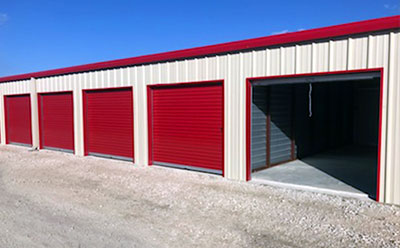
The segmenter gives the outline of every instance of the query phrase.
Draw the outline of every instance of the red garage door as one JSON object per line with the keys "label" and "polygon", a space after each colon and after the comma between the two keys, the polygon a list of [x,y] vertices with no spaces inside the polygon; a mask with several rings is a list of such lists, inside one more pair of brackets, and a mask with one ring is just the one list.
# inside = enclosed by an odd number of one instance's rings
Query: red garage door
{"label": "red garage door", "polygon": [[31,145],[32,143],[31,120],[31,112],[30,95],[19,95],[17,96],[6,96],[5,99],[6,126],[6,143],[22,144]]}
{"label": "red garage door", "polygon": [[133,160],[134,156],[133,141],[133,100],[131,87],[122,89],[102,90],[90,90],[84,92],[85,139],[85,153],[91,155],[96,155]]}
{"label": "red garage door", "polygon": [[63,93],[41,94],[39,96],[40,127],[41,148],[53,148],[66,150],[70,151],[74,151],[74,134],[73,111],[73,100],[72,93]]}
{"label": "red garage door", "polygon": [[149,100],[150,112],[149,116],[150,128],[150,161],[155,164],[201,170],[214,173],[221,174],[223,170],[223,88],[221,83],[206,83],[204,84],[189,84],[185,86],[161,86],[151,87],[149,92],[150,102]]}

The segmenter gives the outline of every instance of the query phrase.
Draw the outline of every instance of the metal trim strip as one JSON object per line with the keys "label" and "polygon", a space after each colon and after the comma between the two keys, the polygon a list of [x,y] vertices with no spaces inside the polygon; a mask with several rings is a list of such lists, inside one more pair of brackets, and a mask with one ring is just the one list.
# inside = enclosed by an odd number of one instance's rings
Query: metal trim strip
{"label": "metal trim strip", "polygon": [[159,162],[153,161],[153,165],[157,165],[169,167],[183,169],[194,171],[197,171],[221,175],[223,174],[222,170],[207,169],[195,166],[187,165],[171,164],[173,163]]}

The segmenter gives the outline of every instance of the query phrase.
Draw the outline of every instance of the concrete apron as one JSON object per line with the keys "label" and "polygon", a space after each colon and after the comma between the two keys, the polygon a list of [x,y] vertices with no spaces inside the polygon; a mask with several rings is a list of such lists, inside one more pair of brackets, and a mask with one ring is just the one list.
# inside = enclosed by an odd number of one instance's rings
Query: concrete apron
{"label": "concrete apron", "polygon": [[324,194],[340,196],[345,197],[355,198],[365,200],[370,200],[372,201],[366,193],[348,192],[349,191],[336,190],[318,187],[288,183],[279,182],[270,180],[257,178],[253,178],[250,182],[251,183],[259,185],[265,185],[282,188],[292,189],[305,191]]}

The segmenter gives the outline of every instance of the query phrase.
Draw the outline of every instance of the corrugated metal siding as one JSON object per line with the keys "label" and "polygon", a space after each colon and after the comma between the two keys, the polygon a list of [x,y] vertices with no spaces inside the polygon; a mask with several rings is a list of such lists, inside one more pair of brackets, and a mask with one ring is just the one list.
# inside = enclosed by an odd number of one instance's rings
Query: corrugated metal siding
{"label": "corrugated metal siding", "polygon": [[253,87],[252,111],[251,144],[251,151],[252,149],[251,158],[251,166],[252,170],[261,168],[267,166],[267,161],[266,157],[267,155],[266,140],[267,112],[267,87]]}
{"label": "corrugated metal siding", "polygon": [[23,94],[31,93],[30,92],[30,80],[21,80],[23,81],[11,82],[10,82],[2,84],[3,95]]}
{"label": "corrugated metal siding", "polygon": [[288,86],[274,85],[270,86],[269,107],[270,114],[271,118],[270,125],[270,163],[275,164],[290,160],[291,160],[292,156],[292,148],[291,144],[292,132],[292,87]]}
{"label": "corrugated metal siding", "polygon": [[387,119],[388,117],[387,126],[387,144],[386,171],[384,175],[385,184],[386,188],[384,201],[391,203],[400,204],[400,154],[399,150],[400,146],[400,76],[400,32],[394,33],[394,32],[390,34],[390,52],[388,74],[388,95],[389,93],[387,104],[388,104]]}
{"label": "corrugated metal siding", "polygon": [[5,144],[5,123],[4,106],[4,101],[3,88],[3,84],[0,84],[0,144]]}
{"label": "corrugated metal siding", "polygon": [[[246,164],[245,133],[246,129],[245,108],[245,79],[249,77],[279,75],[295,73],[306,73],[384,67],[384,86],[382,139],[381,178],[384,187],[381,187],[381,199],[391,203],[400,203],[400,187],[398,178],[400,178],[400,160],[396,151],[400,144],[400,127],[399,88],[399,46],[400,40],[398,31],[385,32],[337,38],[313,42],[300,43],[295,45],[270,48],[252,51],[162,63],[157,63],[126,68],[104,70],[38,79],[38,92],[57,91],[74,89],[75,121],[75,136],[76,154],[83,154],[82,94],[81,89],[124,86],[134,86],[134,115],[135,127],[135,144],[135,160],[137,164],[148,165],[147,144],[147,103],[146,84],[169,83],[209,80],[225,80],[225,174],[227,178],[246,180]],[[29,93],[29,80],[19,82],[2,84],[2,94],[21,93]],[[2,143],[3,139],[4,127],[2,127]]]}

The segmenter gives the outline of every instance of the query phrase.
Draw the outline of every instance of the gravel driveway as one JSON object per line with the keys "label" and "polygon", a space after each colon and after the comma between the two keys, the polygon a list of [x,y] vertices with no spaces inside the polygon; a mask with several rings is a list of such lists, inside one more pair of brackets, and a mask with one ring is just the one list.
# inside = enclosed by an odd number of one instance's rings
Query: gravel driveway
{"label": "gravel driveway", "polygon": [[232,181],[210,175],[154,166],[150,168],[135,166],[131,163],[90,157],[80,157],[52,151],[29,152],[24,147],[0,146],[0,247],[198,247],[400,247],[400,208],[364,200],[351,199]]}

